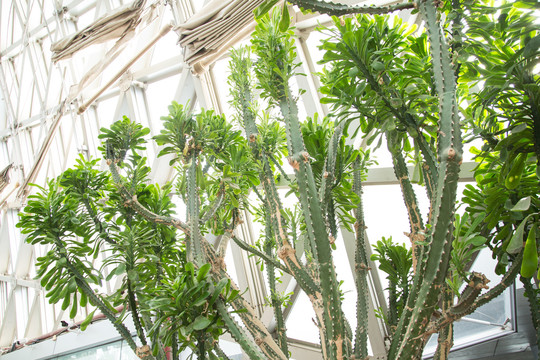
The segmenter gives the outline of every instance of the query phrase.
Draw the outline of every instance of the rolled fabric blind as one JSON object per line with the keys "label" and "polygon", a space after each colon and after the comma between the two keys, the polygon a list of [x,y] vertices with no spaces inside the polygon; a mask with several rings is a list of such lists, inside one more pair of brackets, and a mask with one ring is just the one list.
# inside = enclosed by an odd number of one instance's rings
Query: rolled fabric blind
{"label": "rolled fabric blind", "polygon": [[52,59],[55,63],[61,60],[69,58],[78,51],[94,44],[98,44],[109,40],[118,38],[124,35],[128,32],[136,28],[140,21],[142,11],[146,0],[137,0],[126,6],[122,7],[113,13],[102,17],[82,30],[74,34],[64,38],[56,42],[51,45]]}
{"label": "rolled fabric blind", "polygon": [[185,50],[184,60],[196,74],[204,72],[206,68],[219,58],[235,44],[251,33],[254,29],[255,24],[253,12],[265,0],[212,0],[207,4],[196,14],[185,23],[178,26],[174,29],[179,36],[179,43]]}

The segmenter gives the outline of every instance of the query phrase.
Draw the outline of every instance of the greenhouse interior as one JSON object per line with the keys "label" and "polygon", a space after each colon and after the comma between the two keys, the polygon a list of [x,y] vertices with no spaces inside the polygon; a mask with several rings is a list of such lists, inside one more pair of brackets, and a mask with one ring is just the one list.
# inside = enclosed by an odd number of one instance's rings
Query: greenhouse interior
{"label": "greenhouse interior", "polygon": [[278,359],[401,359],[538,359],[540,332],[539,248],[540,227],[540,3],[536,0],[130,0],[0,0],[0,359]]}

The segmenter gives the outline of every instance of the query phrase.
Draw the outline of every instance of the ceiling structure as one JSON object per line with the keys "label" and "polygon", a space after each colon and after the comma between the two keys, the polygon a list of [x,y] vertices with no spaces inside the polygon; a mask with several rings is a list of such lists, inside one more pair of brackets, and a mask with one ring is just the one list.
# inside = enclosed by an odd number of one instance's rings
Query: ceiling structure
{"label": "ceiling structure", "polygon": [[[162,129],[158,120],[172,100],[191,104],[192,108],[211,108],[220,113],[228,113],[227,90],[222,85],[226,82],[227,51],[230,46],[248,36],[253,26],[251,11],[263,0],[241,1],[208,1],[206,10],[201,0],[13,0],[0,2],[0,308],[0,348],[8,349],[16,342],[35,338],[59,329],[61,320],[70,320],[60,307],[48,303],[44,290],[34,278],[36,258],[44,254],[47,249],[26,244],[16,225],[19,211],[32,191],[31,184],[44,184],[46,179],[56,177],[73,164],[78,156],[98,158],[98,131],[125,115],[147,127],[156,135]],[[318,71],[316,41],[321,35],[313,31],[318,23],[328,23],[330,18],[293,12],[297,38],[297,51],[301,64],[296,80],[298,87],[306,90],[300,101],[303,115],[328,114],[328,108],[319,102],[318,79],[313,74]],[[254,260],[232,243],[226,258],[235,278],[263,319],[272,329],[273,315],[270,309],[264,306],[266,293],[265,279]],[[372,315],[369,322],[371,351],[375,358],[384,358],[387,331],[381,320]],[[167,159],[157,159],[158,147],[150,145],[145,156],[153,160],[151,179],[162,184],[173,178]],[[315,359],[318,352],[317,338],[300,339],[290,346],[297,358]],[[397,186],[392,169],[381,167],[370,171],[366,186]],[[353,235],[342,230],[342,256],[346,258],[340,276],[353,279],[354,249],[347,248]],[[385,308],[383,286],[375,270],[370,279],[371,309]],[[240,25],[233,36],[208,38],[208,28],[198,32],[197,27],[208,21],[219,31],[227,30],[226,20]],[[294,281],[284,276],[280,291],[294,291],[293,301],[300,303],[303,295]],[[249,220],[238,231],[248,243],[257,238],[256,230]],[[286,312],[291,324],[295,321],[295,308],[302,307],[293,305]],[[471,166],[465,165],[462,181],[471,180]],[[104,283],[102,291],[111,292],[117,284]],[[410,22],[417,22],[416,16],[405,12],[403,16]],[[74,320],[85,318],[90,309],[85,309]],[[208,8],[214,8],[213,17],[208,17]],[[349,0],[345,3],[358,3],[362,1]],[[304,323],[312,323],[309,316]]]}

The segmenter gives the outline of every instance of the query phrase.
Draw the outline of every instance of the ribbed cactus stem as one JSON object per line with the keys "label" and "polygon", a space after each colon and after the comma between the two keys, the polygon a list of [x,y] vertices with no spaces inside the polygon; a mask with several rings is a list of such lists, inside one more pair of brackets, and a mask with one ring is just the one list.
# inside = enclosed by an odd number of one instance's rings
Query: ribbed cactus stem
{"label": "ribbed cactus stem", "polygon": [[248,335],[244,331],[236,322],[230,313],[226,305],[220,300],[216,302],[218,311],[225,324],[231,335],[240,346],[250,359],[257,360],[265,360],[266,358],[259,348],[250,340]]}
{"label": "ribbed cactus stem", "polygon": [[[276,288],[276,284],[275,269],[272,263],[267,262],[265,263],[267,272],[270,294],[270,298],[276,322],[276,330],[278,337],[278,343],[284,354],[288,354],[289,352],[288,348],[286,330],[281,301],[279,300]],[[264,247],[265,252],[268,257],[273,257],[272,251],[273,245],[271,240],[273,235],[270,227],[267,227],[267,241]]]}
{"label": "ribbed cactus stem", "polygon": [[362,172],[360,160],[361,159],[357,158],[354,165],[354,170],[353,191],[360,198],[355,211],[356,225],[355,223],[356,237],[355,260],[355,282],[357,294],[356,312],[357,324],[355,335],[354,350],[355,359],[365,359],[368,355],[367,341],[368,333],[368,322],[369,298],[367,276],[369,270],[366,249],[365,228],[365,221],[363,212],[362,195],[362,182],[361,178]]}
{"label": "ribbed cactus stem", "polygon": [[409,177],[409,174],[405,160],[402,153],[400,141],[398,137],[397,131],[386,131],[388,149],[392,156],[394,173],[400,185],[408,215],[410,228],[411,231],[409,235],[411,241],[413,253],[413,268],[416,273],[418,261],[421,255],[421,251],[417,244],[425,240],[423,221],[415,192]]}
{"label": "ribbed cactus stem", "polygon": [[[314,178],[311,167],[309,156],[305,150],[298,115],[297,105],[290,94],[290,89],[286,88],[285,94],[289,94],[279,100],[279,106],[285,122],[289,145],[290,163],[295,171],[300,195],[300,200],[306,224],[307,234],[315,245],[316,252],[315,256],[319,267],[319,271],[324,319],[323,330],[326,334],[330,347],[327,354],[328,358],[335,359],[349,358],[351,351],[351,344],[346,333],[344,315],[341,306],[341,296],[332,257],[332,253],[323,215]],[[313,306],[320,305],[316,301]]]}
{"label": "ribbed cactus stem", "polygon": [[101,238],[105,240],[108,243],[112,245],[116,244],[116,242],[112,239],[110,237],[106,229],[101,221],[98,217],[96,212],[94,208],[88,199],[83,197],[82,202],[88,214],[94,223],[95,226]]}
{"label": "ribbed cactus stem", "polygon": [[142,344],[143,345],[147,345],[147,341],[144,332],[139,315],[138,309],[132,282],[127,278],[127,293],[129,308],[136,330],[138,336]]}
{"label": "ribbed cactus stem", "polygon": [[[453,345],[453,323],[450,323],[439,331],[438,343],[436,351],[433,358],[435,360],[444,360],[448,359],[448,356]],[[442,305],[441,307],[443,312],[448,311],[452,307],[454,295],[452,289],[445,285],[441,303]]]}
{"label": "ribbed cactus stem", "polygon": [[438,153],[440,165],[438,173],[437,184],[432,203],[432,226],[426,238],[429,245],[422,260],[425,264],[421,264],[416,267],[423,269],[421,278],[415,275],[413,287],[414,296],[410,296],[399,324],[389,354],[389,359],[414,358],[420,356],[424,341],[423,334],[428,325],[428,320],[436,307],[447,271],[450,254],[451,238],[449,234],[453,220],[455,206],[457,183],[462,155],[462,146],[456,97],[456,82],[449,49],[437,18],[437,7],[434,1],[428,0],[421,0],[419,4],[420,13],[425,20],[428,33],[433,61],[433,71],[435,86],[439,99],[439,122]]}
{"label": "ribbed cactus stem", "polygon": [[118,171],[116,164],[112,161],[108,161],[110,171],[114,182],[119,192],[125,200],[125,205],[133,208],[137,213],[153,223],[162,225],[175,227],[176,229],[180,230],[186,234],[190,233],[188,225],[178,219],[171,217],[156,214],[145,207],[138,201],[136,196],[130,192],[125,188],[123,180]]}
{"label": "ribbed cactus stem", "polygon": [[339,16],[358,13],[375,14],[386,14],[400,10],[413,9],[415,6],[414,2],[402,3],[386,6],[372,6],[348,5],[336,2],[329,2],[317,0],[290,0],[291,3],[303,8],[333,16]]}
{"label": "ribbed cactus stem", "polygon": [[[240,317],[245,326],[267,359],[272,360],[286,360],[287,356],[283,353],[278,345],[274,340],[268,330],[255,313],[253,308],[242,296],[238,296],[230,304]],[[202,246],[205,253],[207,262],[212,265],[212,269],[211,274],[213,279],[216,283],[225,278],[229,280],[231,285],[231,289],[240,291],[225,269],[223,258],[219,257],[212,246],[202,237]]]}
{"label": "ribbed cactus stem", "polygon": [[246,251],[259,257],[267,263],[271,264],[275,268],[279,269],[285,273],[291,274],[290,270],[279,262],[270,256],[259,250],[255,247],[251,246],[237,237],[237,236],[232,235],[231,238],[240,248]]}
{"label": "ribbed cactus stem", "polygon": [[532,282],[532,278],[526,278],[520,277],[524,287],[524,295],[528,299],[531,316],[533,325],[536,330],[537,340],[537,345],[540,344],[540,303],[539,290],[534,288]]}
{"label": "ribbed cactus stem", "polygon": [[459,306],[459,309],[455,310],[450,309],[442,314],[442,316],[436,321],[430,324],[423,336],[426,337],[441,330],[443,328],[448,324],[453,322],[464,316],[468,315],[474,312],[476,309],[492,300],[498,296],[514,282],[520,270],[523,254],[522,250],[515,258],[512,263],[512,264],[501,280],[500,283],[495,286],[485,293],[477,297],[472,304],[470,304],[465,311],[463,306]]}
{"label": "ribbed cactus stem", "polygon": [[212,218],[223,203],[225,193],[223,187],[221,187],[216,196],[216,198],[208,209],[203,215],[201,219],[198,221],[202,224],[204,224]]}
{"label": "ribbed cactus stem", "polygon": [[249,59],[249,53],[242,51],[237,51],[232,53],[232,60],[235,66],[232,67],[232,77],[235,81],[232,91],[232,95],[238,101],[238,110],[240,113],[245,132],[249,142],[254,158],[260,161],[262,165],[262,170],[259,176],[265,195],[263,199],[263,203],[268,214],[270,214],[270,223],[266,226],[272,226],[277,245],[281,247],[278,252],[278,256],[286,265],[289,273],[293,274],[298,283],[308,296],[320,291],[319,287],[310,275],[303,264],[299,260],[293,247],[289,240],[284,219],[281,213],[283,208],[274,180],[274,175],[271,169],[268,156],[258,147],[260,146],[256,141],[259,135],[255,120],[255,116],[251,102],[252,97],[249,76],[251,72],[251,62]]}
{"label": "ribbed cactus stem", "polygon": [[335,181],[336,161],[339,148],[339,143],[343,134],[346,122],[342,120],[335,128],[328,145],[327,154],[323,168],[323,176],[321,180],[321,186],[319,192],[320,201],[322,205],[323,215],[326,216],[331,197],[331,191]]}
{"label": "ribbed cactus stem", "polygon": [[100,297],[98,297],[88,284],[85,278],[75,267],[67,257],[64,258],[67,260],[66,267],[73,277],[74,277],[78,287],[84,292],[90,301],[90,303],[97,307],[116,329],[123,339],[127,342],[131,349],[135,352],[137,348],[130,332],[124,324],[118,320],[109,307],[104,303]]}
{"label": "ribbed cactus stem", "polygon": [[190,164],[187,173],[187,203],[188,221],[190,233],[186,240],[186,254],[188,261],[192,262],[200,267],[205,263],[201,243],[201,235],[199,229],[199,221],[200,207],[197,183],[197,169],[198,153],[194,149],[190,157]]}

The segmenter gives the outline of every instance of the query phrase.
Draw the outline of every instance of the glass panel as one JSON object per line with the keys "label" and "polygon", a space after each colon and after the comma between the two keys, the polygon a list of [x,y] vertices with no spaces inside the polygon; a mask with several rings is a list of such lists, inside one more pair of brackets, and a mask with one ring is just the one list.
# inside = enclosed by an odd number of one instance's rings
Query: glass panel
{"label": "glass panel", "polygon": [[[120,360],[123,354],[122,349],[122,342],[117,342],[115,343],[109,344],[85,350],[81,351],[71,354],[57,357],[56,360],[70,360],[74,359],[81,360]],[[136,359],[136,357],[123,357],[122,360],[127,359]]]}
{"label": "glass panel", "polygon": [[[490,302],[479,308],[473,313],[454,323],[454,349],[462,348],[483,342],[491,338],[514,332],[513,305],[512,301],[513,293],[513,287],[509,287],[499,296]],[[483,249],[479,254],[472,268],[472,270],[485,274],[490,281],[490,284],[496,284],[500,282],[501,276],[495,274],[493,270],[497,262],[491,258],[490,249]],[[437,346],[437,336],[435,335],[430,338],[424,351],[424,358],[434,354]]]}
{"label": "glass panel", "polygon": [[301,290],[286,322],[287,331],[288,337],[299,340],[320,344],[319,330],[314,323],[316,316],[311,303],[307,295]]}

